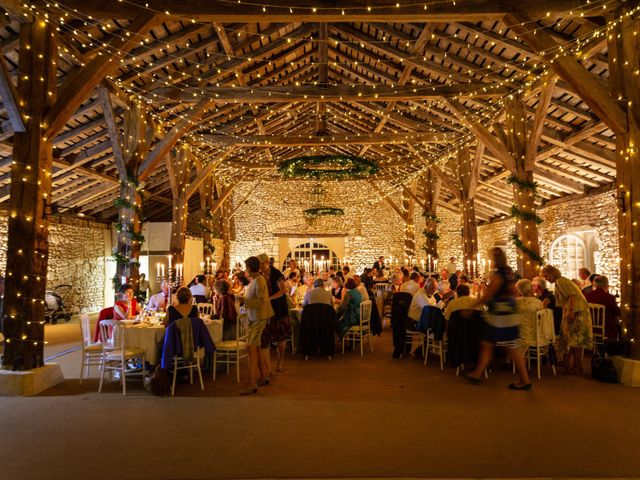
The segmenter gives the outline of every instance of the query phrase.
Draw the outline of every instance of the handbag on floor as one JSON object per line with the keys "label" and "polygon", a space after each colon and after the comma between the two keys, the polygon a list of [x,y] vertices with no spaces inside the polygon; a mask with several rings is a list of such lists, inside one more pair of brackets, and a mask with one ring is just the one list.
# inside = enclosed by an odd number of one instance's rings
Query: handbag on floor
{"label": "handbag on floor", "polygon": [[158,362],[151,374],[148,378],[148,383],[150,392],[154,395],[159,396],[169,396],[171,392],[169,376],[167,370],[162,368]]}
{"label": "handbag on floor", "polygon": [[591,364],[592,377],[603,382],[608,383],[618,383],[617,374],[615,368],[611,359],[594,354],[592,359]]}

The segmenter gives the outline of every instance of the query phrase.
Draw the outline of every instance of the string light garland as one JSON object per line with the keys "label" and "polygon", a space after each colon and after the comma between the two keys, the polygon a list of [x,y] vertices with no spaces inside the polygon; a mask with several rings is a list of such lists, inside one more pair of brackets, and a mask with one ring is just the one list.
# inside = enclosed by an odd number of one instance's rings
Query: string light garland
{"label": "string light garland", "polygon": [[322,155],[320,156],[308,156],[295,158],[281,162],[278,168],[279,172],[286,178],[295,178],[319,180],[347,180],[362,179],[378,173],[378,167],[375,162],[360,157],[348,155]]}
{"label": "string light garland", "polygon": [[515,218],[524,221],[532,221],[538,225],[539,225],[543,222],[542,218],[538,216],[535,212],[524,211],[519,209],[514,205],[512,205],[510,211],[511,218]]}
{"label": "string light garland", "polygon": [[530,258],[541,266],[545,264],[544,260],[538,253],[524,245],[524,244],[516,233],[512,233],[510,238],[515,247]]}

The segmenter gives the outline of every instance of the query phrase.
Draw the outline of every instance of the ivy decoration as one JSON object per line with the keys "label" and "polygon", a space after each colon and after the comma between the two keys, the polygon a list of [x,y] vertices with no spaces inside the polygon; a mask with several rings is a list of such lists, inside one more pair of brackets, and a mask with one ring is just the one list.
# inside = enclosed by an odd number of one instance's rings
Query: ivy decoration
{"label": "ivy decoration", "polygon": [[541,265],[545,265],[544,259],[536,252],[526,246],[521,240],[517,234],[513,233],[511,236],[511,240],[517,249],[530,258],[535,262]]}
{"label": "ivy decoration", "polygon": [[428,220],[432,221],[437,224],[438,224],[442,221],[441,220],[437,215],[424,212],[423,211],[423,215],[427,221]]}
{"label": "ivy decoration", "polygon": [[323,216],[340,216],[344,215],[344,211],[342,208],[326,207],[313,207],[303,211],[303,215],[307,218],[317,218]]}
{"label": "ivy decoration", "polygon": [[440,237],[436,232],[427,230],[425,229],[423,232],[423,234],[427,239],[435,241],[439,239]]}
{"label": "ivy decoration", "polygon": [[378,167],[376,163],[372,161],[361,157],[348,155],[322,155],[320,156],[306,156],[294,158],[281,162],[278,168],[279,172],[286,178],[298,178],[310,180],[346,180],[361,179],[378,173]]}
{"label": "ivy decoration", "polygon": [[524,190],[529,190],[535,193],[537,192],[538,184],[535,182],[530,182],[525,180],[519,179],[516,175],[512,175],[506,179],[506,182],[511,185],[517,185],[519,189]]}
{"label": "ivy decoration", "polygon": [[514,205],[512,205],[510,213],[511,217],[519,219],[525,221],[533,221],[538,225],[543,222],[542,218],[538,216],[535,212],[528,212],[520,210]]}

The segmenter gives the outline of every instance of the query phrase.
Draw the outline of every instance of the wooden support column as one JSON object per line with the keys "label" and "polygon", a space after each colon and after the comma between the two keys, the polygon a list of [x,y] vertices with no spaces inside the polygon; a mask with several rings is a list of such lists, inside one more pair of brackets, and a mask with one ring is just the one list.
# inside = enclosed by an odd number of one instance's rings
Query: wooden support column
{"label": "wooden support column", "polygon": [[[215,247],[212,240],[217,237],[215,232],[220,232],[220,228],[215,225],[215,217],[211,210],[216,198],[215,185],[213,176],[209,175],[201,184],[198,188],[200,197],[200,205],[202,213],[202,223],[201,227],[203,238],[203,254],[204,258],[208,257],[213,261],[215,253]],[[202,170],[202,166],[195,163],[199,174]]]}
{"label": "wooden support column", "polygon": [[192,160],[187,147],[183,146],[175,149],[170,152],[166,162],[170,181],[173,200],[171,233],[170,244],[170,250],[176,264],[184,262],[184,253],[188,215],[188,183],[192,167]]}
{"label": "wooden support column", "polygon": [[628,132],[616,134],[616,173],[620,258],[621,304],[623,325],[626,330],[626,337],[631,340],[631,358],[640,359],[640,252],[640,227],[638,223],[640,215],[640,157],[638,149],[640,148],[640,80],[636,72],[640,69],[640,60],[638,56],[640,49],[640,23],[624,15],[633,5],[624,6],[620,6],[613,18],[621,18],[608,38],[608,56],[612,97],[625,102]]}
{"label": "wooden support column", "polygon": [[154,134],[154,127],[143,105],[138,102],[132,102],[124,113],[121,133],[117,126],[107,87],[98,87],[99,94],[107,127],[110,137],[120,184],[120,194],[117,200],[118,211],[116,255],[116,272],[112,282],[117,293],[123,283],[130,283],[137,292],[139,277],[139,259],[142,242],[142,218],[143,200],[140,192],[139,167],[148,150]]}
{"label": "wooden support column", "polygon": [[450,166],[456,173],[459,190],[459,197],[462,213],[462,227],[464,266],[470,276],[473,272],[468,270],[468,265],[472,264],[476,260],[478,252],[477,229],[477,222],[475,208],[475,195],[477,183],[479,162],[481,156],[475,156],[472,160],[468,147],[458,150],[456,159],[450,162]]}
{"label": "wooden support column", "polygon": [[213,214],[216,210],[220,210],[219,219],[220,217],[220,229],[222,234],[223,246],[223,250],[222,254],[223,260],[228,266],[230,263],[230,254],[232,230],[231,220],[227,214],[229,211],[229,206],[230,200],[228,200],[229,194],[229,187],[225,190],[219,182],[216,186],[217,198],[211,213]]}
{"label": "wooden support column", "polygon": [[[407,258],[415,260],[416,256],[415,231],[414,216],[414,211],[415,201],[409,193],[403,190],[402,203],[402,210],[404,222],[404,253]],[[408,187],[415,197],[415,191],[417,187],[417,181],[415,181]]]}
{"label": "wooden support column", "polygon": [[18,70],[17,103],[22,109],[25,121],[25,132],[15,132],[13,147],[13,159],[11,173],[10,202],[5,287],[3,332],[6,339],[2,367],[14,370],[28,370],[42,366],[44,361],[44,299],[47,275],[48,253],[48,205],[51,201],[52,143],[45,133],[45,122],[46,110],[56,98],[56,87],[57,32],[52,23],[37,21],[21,25]]}
{"label": "wooden support column", "polygon": [[437,227],[438,223],[437,212],[437,203],[440,194],[440,190],[442,183],[439,177],[430,169],[429,169],[423,179],[424,204],[423,213],[425,220],[425,231],[423,232],[425,237],[425,244],[424,248],[425,254],[435,260],[438,258],[438,238]]}

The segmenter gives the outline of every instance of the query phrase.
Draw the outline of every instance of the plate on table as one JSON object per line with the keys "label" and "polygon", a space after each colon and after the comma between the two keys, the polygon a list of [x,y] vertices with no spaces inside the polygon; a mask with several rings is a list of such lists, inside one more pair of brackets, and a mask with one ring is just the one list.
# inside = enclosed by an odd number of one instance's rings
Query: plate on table
{"label": "plate on table", "polygon": [[138,322],[138,320],[132,319],[122,319],[124,320],[120,320],[120,323],[124,325],[131,325],[137,322]]}

